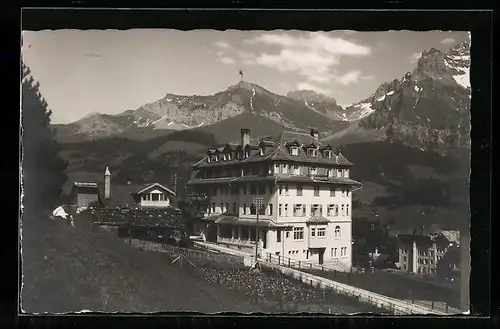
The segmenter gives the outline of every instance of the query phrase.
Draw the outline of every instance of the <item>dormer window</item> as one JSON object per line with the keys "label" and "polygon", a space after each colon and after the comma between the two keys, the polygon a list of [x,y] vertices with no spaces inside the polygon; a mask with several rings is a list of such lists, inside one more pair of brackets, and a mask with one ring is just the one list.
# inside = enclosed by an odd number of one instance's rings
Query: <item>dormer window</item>
{"label": "dormer window", "polygon": [[294,146],[290,148],[290,152],[292,156],[293,155],[298,156],[299,154],[299,148]]}
{"label": "dormer window", "polygon": [[334,153],[330,150],[325,150],[324,153],[325,158],[332,158],[332,153]]}
{"label": "dormer window", "polygon": [[314,148],[311,148],[307,149],[307,155],[310,157],[317,157],[318,155],[318,150]]}
{"label": "dormer window", "polygon": [[259,151],[260,156],[263,156],[264,154],[264,149],[265,148],[261,147],[260,146]]}

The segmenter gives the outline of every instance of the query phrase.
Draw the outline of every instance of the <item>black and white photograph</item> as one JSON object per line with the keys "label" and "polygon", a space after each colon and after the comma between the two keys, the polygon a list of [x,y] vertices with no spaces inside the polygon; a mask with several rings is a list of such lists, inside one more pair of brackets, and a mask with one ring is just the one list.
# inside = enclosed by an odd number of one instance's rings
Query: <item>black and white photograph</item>
{"label": "black and white photograph", "polygon": [[21,50],[21,125],[22,137],[20,242],[22,267],[20,310],[26,314],[200,312],[204,314],[235,313],[352,315],[359,314],[450,316],[469,313],[470,241],[471,103],[470,50],[475,40],[468,31],[410,30],[367,31],[237,30],[135,28],[126,30],[94,29],[23,30]]}

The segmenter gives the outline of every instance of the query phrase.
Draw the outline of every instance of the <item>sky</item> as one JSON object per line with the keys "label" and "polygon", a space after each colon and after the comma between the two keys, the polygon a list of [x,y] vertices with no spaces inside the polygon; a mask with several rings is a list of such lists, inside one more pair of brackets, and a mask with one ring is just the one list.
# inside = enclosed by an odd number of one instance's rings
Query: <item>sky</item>
{"label": "sky", "polygon": [[469,40],[468,32],[452,31],[428,31],[424,32],[402,31],[367,32],[345,31],[317,32],[281,30],[271,31],[202,30],[184,31],[152,29],[130,30],[87,30],[23,31],[22,53],[25,62],[30,68],[34,79],[40,82],[40,91],[53,111],[51,123],[67,123],[75,121],[93,112],[112,114],[135,109],[146,103],[154,102],[169,93],[181,95],[207,95],[222,91],[239,82],[241,69],[245,81],[255,83],[275,93],[284,95],[293,90],[312,90],[335,98],[340,105],[347,105],[363,99],[372,94],[381,83],[402,77],[405,73],[413,70],[421,52],[433,47],[445,51],[458,42]]}

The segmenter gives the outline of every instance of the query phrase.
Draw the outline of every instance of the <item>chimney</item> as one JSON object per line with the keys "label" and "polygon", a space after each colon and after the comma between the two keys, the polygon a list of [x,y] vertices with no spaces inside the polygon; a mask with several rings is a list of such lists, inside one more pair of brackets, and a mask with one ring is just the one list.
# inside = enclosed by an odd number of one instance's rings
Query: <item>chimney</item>
{"label": "chimney", "polygon": [[311,128],[310,131],[310,135],[316,139],[316,141],[319,137],[319,130],[315,128]]}
{"label": "chimney", "polygon": [[105,199],[109,199],[110,197],[110,193],[111,175],[108,167],[106,167],[105,174],[105,180],[104,193],[104,197]]}
{"label": "chimney", "polygon": [[241,146],[243,149],[246,145],[250,144],[250,129],[244,128],[242,128],[241,131]]}

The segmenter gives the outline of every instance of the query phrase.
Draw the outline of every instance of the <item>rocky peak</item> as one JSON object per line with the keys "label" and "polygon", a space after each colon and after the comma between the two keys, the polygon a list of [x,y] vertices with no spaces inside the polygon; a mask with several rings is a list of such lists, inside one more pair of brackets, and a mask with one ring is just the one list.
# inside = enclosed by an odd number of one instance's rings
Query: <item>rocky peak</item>
{"label": "rocky peak", "polygon": [[311,90],[294,90],[296,91],[292,91],[288,92],[287,97],[297,100],[310,102],[331,103],[335,104],[336,106],[337,102],[336,99],[332,97],[317,93]]}

